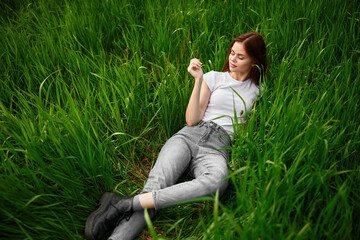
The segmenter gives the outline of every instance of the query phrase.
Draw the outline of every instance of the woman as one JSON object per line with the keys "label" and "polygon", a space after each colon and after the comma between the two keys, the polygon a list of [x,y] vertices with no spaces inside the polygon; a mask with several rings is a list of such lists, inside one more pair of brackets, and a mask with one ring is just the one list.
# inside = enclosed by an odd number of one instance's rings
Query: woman
{"label": "woman", "polygon": [[[224,146],[229,146],[232,142],[234,110],[239,120],[245,121],[245,115],[250,109],[256,100],[259,93],[259,79],[266,69],[266,48],[263,38],[255,32],[248,32],[237,37],[231,42],[228,52],[228,58],[224,65],[222,72],[212,71],[203,75],[200,59],[192,59],[187,70],[196,79],[186,112],[186,126],[168,140],[163,147],[153,168],[149,173],[149,177],[141,194],[131,197],[122,197],[114,193],[105,193],[100,200],[100,207],[90,215],[86,223],[85,234],[87,239],[101,239],[105,233],[114,228],[118,224],[109,239],[134,239],[146,225],[143,209],[147,208],[151,218],[157,210],[173,206],[185,201],[201,197],[214,195],[218,191],[221,196],[227,186],[228,171],[227,166],[228,153]],[[186,170],[195,178],[191,181],[177,183],[178,179]]]}

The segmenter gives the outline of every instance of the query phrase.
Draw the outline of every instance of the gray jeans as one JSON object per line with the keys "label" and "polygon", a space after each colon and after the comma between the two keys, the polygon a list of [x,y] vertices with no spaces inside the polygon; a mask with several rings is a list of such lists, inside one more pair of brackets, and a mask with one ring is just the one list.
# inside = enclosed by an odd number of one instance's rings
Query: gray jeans
{"label": "gray jeans", "polygon": [[[220,196],[227,187],[228,181],[226,178],[228,174],[227,162],[228,158],[228,150],[224,148],[231,145],[231,139],[228,134],[223,128],[212,122],[200,122],[197,126],[186,126],[168,140],[163,147],[160,152],[156,162],[149,174],[149,177],[142,192],[152,192],[155,204],[155,210],[157,210],[176,205],[183,201],[188,201],[196,198],[214,195],[218,189]],[[128,222],[124,220],[117,226],[109,239],[133,239],[146,225],[142,211],[140,212],[135,212]],[[185,171],[189,171],[190,175],[195,179],[185,182],[177,183],[178,179],[182,176]],[[150,216],[154,216],[156,211],[150,210]]]}
{"label": "gray jeans", "polygon": [[[152,192],[153,194],[156,210],[168,207],[175,205],[179,202],[189,200],[200,197],[209,196],[216,193],[219,188],[219,195],[223,193],[227,186],[228,180],[224,178],[228,176],[227,162],[228,156],[228,151],[223,147],[230,146],[231,142],[230,138],[225,130],[221,127],[212,122],[202,122],[195,126],[186,126],[168,140],[163,147],[153,168],[149,173],[149,177],[145,185],[143,192]],[[187,169],[194,180],[176,184],[178,180]]]}

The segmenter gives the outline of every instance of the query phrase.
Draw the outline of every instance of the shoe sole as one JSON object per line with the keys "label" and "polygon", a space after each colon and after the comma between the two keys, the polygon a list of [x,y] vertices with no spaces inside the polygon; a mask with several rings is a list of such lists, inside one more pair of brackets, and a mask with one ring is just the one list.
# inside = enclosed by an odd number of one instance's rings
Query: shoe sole
{"label": "shoe sole", "polygon": [[85,235],[86,239],[91,240],[96,240],[96,238],[94,236],[92,231],[94,222],[97,217],[107,210],[111,202],[113,195],[112,193],[107,192],[105,193],[104,193],[99,202],[100,206],[98,209],[91,213],[86,222],[85,229]]}

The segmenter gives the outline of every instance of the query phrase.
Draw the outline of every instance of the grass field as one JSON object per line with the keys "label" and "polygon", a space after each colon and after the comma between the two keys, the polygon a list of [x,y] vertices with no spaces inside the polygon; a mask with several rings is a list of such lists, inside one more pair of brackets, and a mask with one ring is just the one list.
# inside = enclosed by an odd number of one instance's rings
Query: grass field
{"label": "grass field", "polygon": [[163,210],[153,221],[154,231],[144,230],[139,238],[195,239],[360,239],[360,169],[359,165],[360,133],[359,117],[360,65],[360,7],[356,0],[282,1],[251,1],[123,0],[85,1],[41,0],[35,1],[1,1],[0,46],[0,193],[0,239],[83,239],[84,223],[104,191],[115,191],[122,195],[133,195],[140,191],[163,143],[185,124],[185,110],[194,82],[186,70],[189,60],[194,57],[200,58],[205,72],[212,70],[220,71],[226,57],[226,50],[232,38],[246,31],[256,31],[264,36],[269,54],[269,72],[263,81],[265,89],[264,95],[251,111],[247,125],[234,140],[230,163],[230,185],[224,196],[220,198]]}

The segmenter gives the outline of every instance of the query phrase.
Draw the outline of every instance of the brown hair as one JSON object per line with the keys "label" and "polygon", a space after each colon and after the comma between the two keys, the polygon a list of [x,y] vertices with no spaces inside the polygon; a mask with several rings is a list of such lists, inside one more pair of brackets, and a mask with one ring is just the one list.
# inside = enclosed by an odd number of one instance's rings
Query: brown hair
{"label": "brown hair", "polygon": [[222,69],[222,72],[230,71],[229,64],[229,59],[228,57],[235,42],[243,42],[245,50],[250,57],[254,65],[250,71],[250,76],[253,82],[258,86],[260,77],[263,77],[266,71],[267,66],[266,65],[267,59],[266,46],[262,36],[254,32],[249,32],[240,35],[233,39],[229,47],[227,54],[227,59]]}

